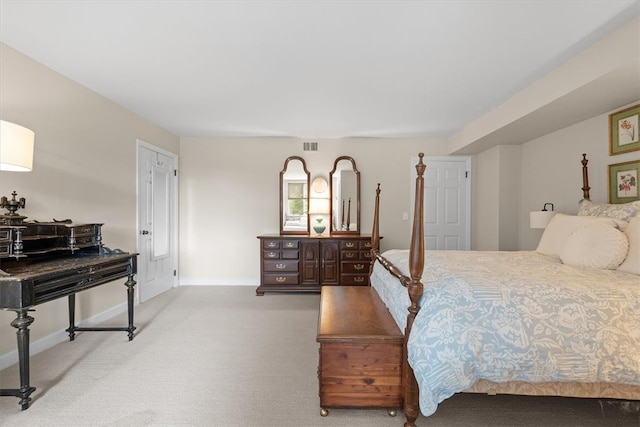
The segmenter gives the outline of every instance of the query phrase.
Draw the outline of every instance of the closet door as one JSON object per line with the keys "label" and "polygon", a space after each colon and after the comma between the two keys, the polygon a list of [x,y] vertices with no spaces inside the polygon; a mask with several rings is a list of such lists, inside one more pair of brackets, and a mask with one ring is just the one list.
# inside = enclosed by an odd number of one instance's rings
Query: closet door
{"label": "closet door", "polygon": [[[456,156],[454,157],[427,157],[423,160],[427,166],[424,176],[425,181],[424,206],[424,237],[425,249],[432,250],[470,250],[470,173],[471,165],[469,157]],[[415,189],[415,167],[412,167],[412,188]],[[411,206],[414,206],[414,197],[415,191],[412,190]],[[418,162],[416,156],[414,164]]]}
{"label": "closet door", "polygon": [[137,279],[138,283],[139,301],[143,302],[175,286],[177,281],[177,235],[175,217],[177,209],[177,177],[175,171],[177,156],[154,150],[155,147],[138,140],[138,226],[139,230],[138,243],[138,272]]}

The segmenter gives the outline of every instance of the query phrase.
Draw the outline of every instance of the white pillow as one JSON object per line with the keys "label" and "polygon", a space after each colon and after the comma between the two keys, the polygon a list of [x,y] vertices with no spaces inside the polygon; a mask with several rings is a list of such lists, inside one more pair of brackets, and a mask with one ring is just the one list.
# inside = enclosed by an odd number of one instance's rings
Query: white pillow
{"label": "white pillow", "polygon": [[629,242],[629,247],[627,256],[623,263],[618,268],[618,270],[639,275],[640,275],[640,215],[633,218],[629,223],[629,225],[625,231],[627,237]]}
{"label": "white pillow", "polygon": [[640,201],[636,201],[620,204],[612,204],[598,203],[587,200],[582,200],[579,205],[578,216],[595,216],[600,217],[613,218],[627,222],[640,213]]}
{"label": "white pillow", "polygon": [[574,216],[560,213],[556,213],[552,218],[544,231],[536,251],[543,254],[559,257],[570,234],[577,229],[588,224],[595,224],[599,223],[607,225],[611,227],[616,227],[616,223],[613,219],[590,216]]}
{"label": "white pillow", "polygon": [[618,229],[608,225],[595,223],[597,224],[589,224],[578,228],[571,233],[564,246],[561,253],[561,260],[565,264],[582,267],[605,269],[616,269],[623,261],[627,255],[629,244],[626,235]]}

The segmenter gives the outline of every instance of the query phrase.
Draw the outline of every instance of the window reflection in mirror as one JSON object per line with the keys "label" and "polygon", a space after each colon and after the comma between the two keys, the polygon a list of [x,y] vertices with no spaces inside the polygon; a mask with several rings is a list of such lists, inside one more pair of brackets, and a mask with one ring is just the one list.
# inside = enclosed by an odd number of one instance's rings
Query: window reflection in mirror
{"label": "window reflection in mirror", "polygon": [[283,169],[280,173],[280,234],[308,234],[309,230],[308,213],[308,196],[310,175],[306,167],[305,160],[298,156],[293,156],[286,159]]}
{"label": "window reflection in mirror", "polygon": [[330,174],[331,196],[331,208],[332,216],[331,220],[332,228],[332,234],[360,234],[360,204],[359,193],[360,177],[353,158],[346,156],[342,156],[336,159],[333,169]]}

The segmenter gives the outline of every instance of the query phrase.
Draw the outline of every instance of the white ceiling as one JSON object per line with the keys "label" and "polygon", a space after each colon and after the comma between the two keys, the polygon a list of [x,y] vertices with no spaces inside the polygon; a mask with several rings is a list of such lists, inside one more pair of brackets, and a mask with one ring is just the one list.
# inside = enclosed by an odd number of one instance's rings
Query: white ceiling
{"label": "white ceiling", "polygon": [[0,41],[179,136],[287,136],[305,138],[378,137],[446,137],[463,128],[574,55],[640,13],[640,0],[473,1],[280,1],[132,0],[128,1],[80,0],[0,0]]}

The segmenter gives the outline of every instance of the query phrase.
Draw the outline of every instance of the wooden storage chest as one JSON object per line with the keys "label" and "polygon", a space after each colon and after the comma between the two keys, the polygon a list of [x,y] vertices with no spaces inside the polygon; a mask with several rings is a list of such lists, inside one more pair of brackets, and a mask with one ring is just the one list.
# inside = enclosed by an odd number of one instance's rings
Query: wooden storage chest
{"label": "wooden storage chest", "polygon": [[402,406],[401,379],[403,336],[389,312],[373,288],[360,286],[322,287],[317,339],[320,345],[318,374],[321,415],[328,415],[328,408],[385,408],[394,410]]}

